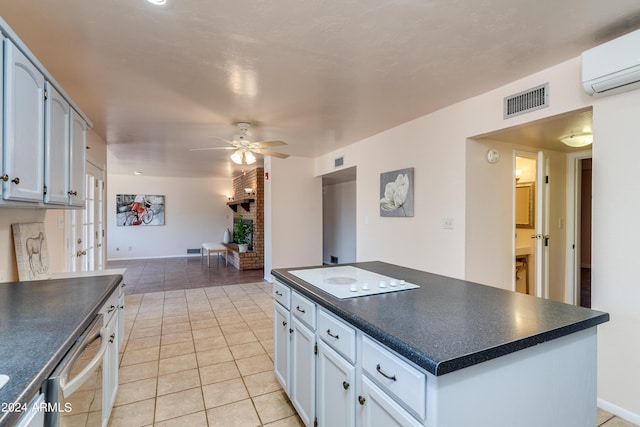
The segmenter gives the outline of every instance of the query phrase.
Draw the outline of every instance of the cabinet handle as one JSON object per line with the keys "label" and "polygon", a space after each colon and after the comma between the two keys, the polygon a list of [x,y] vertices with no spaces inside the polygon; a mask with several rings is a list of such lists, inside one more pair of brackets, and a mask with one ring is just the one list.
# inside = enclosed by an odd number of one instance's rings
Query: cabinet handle
{"label": "cabinet handle", "polygon": [[77,191],[68,191],[68,194],[73,196],[77,196],[78,192],[77,194]]}
{"label": "cabinet handle", "polygon": [[297,310],[302,313],[303,313],[307,312],[303,309],[302,310],[299,306],[296,306],[296,310]]}
{"label": "cabinet handle", "polygon": [[350,385],[348,382],[344,381],[343,381],[342,385],[344,389],[344,390],[348,390]]}
{"label": "cabinet handle", "polygon": [[112,333],[109,340],[109,343],[113,343],[115,339],[115,333]]}
{"label": "cabinet handle", "polygon": [[376,367],[377,372],[383,376],[384,377],[393,381],[397,381],[397,380],[395,376],[396,375],[390,376],[381,370],[381,367],[379,363]]}
{"label": "cabinet handle", "polygon": [[327,329],[326,333],[331,337],[337,339],[339,339],[339,336],[337,335],[332,334],[330,330],[331,329]]}
{"label": "cabinet handle", "polygon": [[283,320],[282,325],[284,328],[287,324],[287,322],[285,321],[284,322]]}
{"label": "cabinet handle", "polygon": [[283,294],[277,290],[276,289],[275,294],[278,296],[283,296]]}
{"label": "cabinet handle", "polygon": [[116,308],[116,306],[112,305],[111,305],[107,312],[108,313],[109,313],[113,312]]}
{"label": "cabinet handle", "polygon": [[291,327],[289,330],[290,335],[292,332],[293,334],[293,330]]}
{"label": "cabinet handle", "polygon": [[2,181],[6,182],[10,179],[9,178],[8,174],[3,174],[0,178],[1,180],[2,178]]}
{"label": "cabinet handle", "polygon": [[17,185],[20,183],[20,179],[19,177],[16,177],[10,181],[14,183]]}
{"label": "cabinet handle", "polygon": [[360,405],[364,405],[366,400],[363,396],[358,396],[358,401]]}

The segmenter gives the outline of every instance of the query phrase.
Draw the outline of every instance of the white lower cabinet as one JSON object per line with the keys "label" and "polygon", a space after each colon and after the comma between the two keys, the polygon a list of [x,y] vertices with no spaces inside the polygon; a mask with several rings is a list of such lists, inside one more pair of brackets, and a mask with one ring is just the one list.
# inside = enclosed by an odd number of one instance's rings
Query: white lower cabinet
{"label": "white lower cabinet", "polygon": [[45,412],[44,407],[46,406],[44,393],[38,393],[29,404],[28,408],[20,417],[14,426],[15,427],[44,427],[45,423]]}
{"label": "white lower cabinet", "polygon": [[277,302],[274,302],[274,373],[287,395],[290,395],[290,358],[291,338],[293,330],[290,320],[290,311]]}
{"label": "white lower cabinet", "polygon": [[277,282],[274,286],[274,374],[287,394],[305,426],[336,427],[375,426],[383,427],[398,426],[410,427],[423,425],[418,419],[425,419],[425,400],[426,376],[380,344],[325,309],[316,307],[315,303]]}
{"label": "white lower cabinet", "polygon": [[292,324],[291,381],[291,391],[290,398],[300,417],[304,424],[308,427],[313,426],[315,421],[316,375],[316,357],[315,353],[316,343],[315,331],[311,330],[306,326],[296,317],[292,315]]}
{"label": "white lower cabinet", "polygon": [[388,395],[379,388],[370,380],[365,375],[362,378],[361,392],[358,398],[360,409],[360,425],[364,427],[418,427],[422,425]]}
{"label": "white lower cabinet", "polygon": [[333,350],[323,341],[319,339],[318,344],[317,377],[317,416],[318,426],[324,427],[355,426],[355,407],[356,371],[354,366]]}

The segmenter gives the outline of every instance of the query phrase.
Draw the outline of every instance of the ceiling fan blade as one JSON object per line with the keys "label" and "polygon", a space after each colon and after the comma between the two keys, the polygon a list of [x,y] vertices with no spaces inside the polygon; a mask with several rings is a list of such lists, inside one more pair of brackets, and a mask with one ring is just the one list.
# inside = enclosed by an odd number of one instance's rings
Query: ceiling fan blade
{"label": "ceiling fan blade", "polygon": [[285,159],[289,157],[289,155],[269,150],[257,149],[255,150],[251,150],[259,154]]}
{"label": "ceiling fan blade", "polygon": [[256,142],[256,143],[259,148],[266,147],[273,147],[277,146],[288,145],[286,142],[279,140],[273,140],[271,141],[266,141]]}
{"label": "ceiling fan blade", "polygon": [[209,136],[209,138],[219,140],[229,144],[233,144],[235,142],[226,139],[224,138],[213,136]]}
{"label": "ceiling fan blade", "polygon": [[208,147],[206,148],[197,148],[189,149],[189,151],[199,151],[218,150],[235,150],[238,148],[234,147]]}

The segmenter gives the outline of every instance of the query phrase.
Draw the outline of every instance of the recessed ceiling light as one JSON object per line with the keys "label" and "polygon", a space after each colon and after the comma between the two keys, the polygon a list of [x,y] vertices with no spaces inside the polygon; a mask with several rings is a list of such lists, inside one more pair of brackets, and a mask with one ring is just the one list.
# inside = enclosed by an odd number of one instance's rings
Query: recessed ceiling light
{"label": "recessed ceiling light", "polygon": [[138,176],[144,174],[140,171],[134,171],[133,173]]}
{"label": "recessed ceiling light", "polygon": [[146,0],[150,3],[156,5],[165,5],[167,1],[168,0]]}

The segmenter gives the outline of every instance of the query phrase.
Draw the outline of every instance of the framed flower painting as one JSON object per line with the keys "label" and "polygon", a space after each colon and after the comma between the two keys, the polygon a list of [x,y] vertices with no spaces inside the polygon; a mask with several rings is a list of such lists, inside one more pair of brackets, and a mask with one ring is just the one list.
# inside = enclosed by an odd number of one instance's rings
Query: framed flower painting
{"label": "framed flower painting", "polygon": [[380,173],[380,216],[387,217],[414,217],[414,168],[408,168],[389,172]]}

